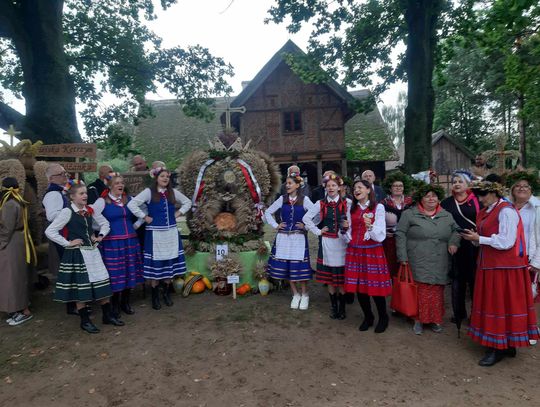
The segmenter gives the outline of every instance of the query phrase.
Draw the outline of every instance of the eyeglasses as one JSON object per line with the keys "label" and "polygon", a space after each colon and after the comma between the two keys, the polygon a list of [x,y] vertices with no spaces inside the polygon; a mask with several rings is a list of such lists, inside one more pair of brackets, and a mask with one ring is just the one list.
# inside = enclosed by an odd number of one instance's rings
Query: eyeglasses
{"label": "eyeglasses", "polygon": [[516,185],[515,188],[518,189],[527,190],[531,189],[530,185],[518,184],[520,185]]}
{"label": "eyeglasses", "polygon": [[396,184],[398,185],[392,185],[392,188],[404,188],[404,186],[402,185]]}
{"label": "eyeglasses", "polygon": [[51,177],[62,176],[69,176],[69,173],[65,171],[60,173],[54,174],[52,174]]}

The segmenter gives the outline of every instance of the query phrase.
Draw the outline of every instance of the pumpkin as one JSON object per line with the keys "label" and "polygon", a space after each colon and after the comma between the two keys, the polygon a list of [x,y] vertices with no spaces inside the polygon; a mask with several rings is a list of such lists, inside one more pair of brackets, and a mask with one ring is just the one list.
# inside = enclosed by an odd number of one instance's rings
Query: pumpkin
{"label": "pumpkin", "polygon": [[180,277],[176,277],[173,281],[173,287],[174,285],[175,292],[179,293],[182,292],[185,282],[183,281],[185,280]]}
{"label": "pumpkin", "polygon": [[202,281],[203,281],[207,289],[212,290],[212,284],[210,280],[206,277],[203,277]]}
{"label": "pumpkin", "polygon": [[193,285],[191,291],[191,293],[196,293],[194,294],[202,293],[206,288],[205,282],[201,280],[197,280]]}
{"label": "pumpkin", "polygon": [[251,287],[248,283],[244,283],[239,287],[237,288],[236,293],[239,295],[244,295],[251,291]]}

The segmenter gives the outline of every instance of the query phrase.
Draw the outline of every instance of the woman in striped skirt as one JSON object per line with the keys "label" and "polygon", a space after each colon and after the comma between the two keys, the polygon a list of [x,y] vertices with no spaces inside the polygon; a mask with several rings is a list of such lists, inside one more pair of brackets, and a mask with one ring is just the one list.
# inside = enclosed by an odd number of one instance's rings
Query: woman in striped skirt
{"label": "woman in striped skirt", "polygon": [[114,314],[119,316],[120,310],[129,315],[134,314],[130,301],[130,293],[137,283],[143,283],[144,279],[142,275],[142,258],[140,246],[135,229],[144,222],[140,219],[133,225],[134,216],[126,205],[130,200],[124,190],[125,186],[123,177],[117,173],[110,173],[108,182],[109,188],[105,190],[92,206],[95,213],[103,215],[109,223],[111,229],[109,233],[103,240],[100,248],[105,265],[109,273],[112,292],[112,305]]}
{"label": "woman in striped skirt", "polygon": [[[101,257],[100,250],[96,247],[110,231],[109,222],[101,215],[94,215],[92,208],[86,205],[87,201],[87,193],[86,186],[82,183],[76,183],[70,188],[69,193],[71,203],[68,207],[63,209],[45,231],[47,238],[65,248],[61,259],[55,291],[54,300],[65,303],[75,302],[81,319],[81,328],[89,333],[98,333],[99,329],[92,323],[89,317],[86,303],[97,300],[102,306],[103,315],[102,320],[103,324],[111,324],[117,326],[124,326],[123,322],[112,313],[111,306],[109,299],[112,294],[109,280],[109,276]],[[98,237],[95,237],[92,226],[93,219],[97,222],[100,228]],[[62,236],[60,232],[66,226],[66,237]]]}
{"label": "woman in striped skirt", "polygon": [[[330,319],[346,319],[344,283],[344,271],[346,242],[344,236],[343,221],[346,222],[347,210],[350,206],[351,200],[340,197],[340,187],[343,183],[342,179],[333,173],[323,178],[326,194],[325,198],[316,202],[303,218],[303,222],[309,231],[320,237],[317,262],[316,281],[327,285],[331,302],[331,310]],[[316,224],[313,219],[317,219]]]}
{"label": "woman in striped skirt", "polygon": [[[145,242],[144,246],[143,273],[145,279],[149,280],[152,288],[152,307],[157,310],[161,309],[159,294],[159,287],[161,282],[164,304],[171,307],[173,303],[169,295],[169,287],[173,277],[185,274],[186,268],[183,246],[176,223],[176,217],[183,215],[191,208],[191,201],[180,192],[172,188],[169,171],[162,167],[151,169],[149,174],[153,179],[151,187],[145,189],[130,201],[127,205],[133,214],[146,222]],[[148,209],[148,215],[140,207],[145,205]],[[181,203],[180,209],[175,211],[175,204]]]}
{"label": "woman in striped skirt", "polygon": [[348,215],[348,222],[349,226],[345,239],[349,241],[346,253],[345,274],[345,292],[350,293],[357,293],[358,299],[364,315],[364,320],[358,330],[367,331],[374,322],[374,317],[371,307],[370,296],[374,300],[377,310],[379,319],[374,333],[381,333],[386,330],[389,320],[386,309],[386,301],[385,297],[391,294],[392,285],[383,247],[381,242],[385,239],[386,233],[385,212],[383,204],[377,204],[374,192],[369,182],[364,180],[357,180],[353,186],[354,199]]}
{"label": "woman in striped skirt", "polygon": [[[305,214],[313,205],[310,199],[299,192],[304,180],[298,173],[292,173],[287,177],[285,185],[286,194],[278,198],[265,212],[266,220],[277,232],[268,264],[268,270],[271,277],[275,279],[284,279],[289,281],[293,295],[290,307],[294,309],[307,310],[309,305],[309,298],[307,290],[307,283],[312,277],[312,271],[310,263],[307,235],[302,219]],[[279,209],[281,209],[281,223],[277,223],[273,215]],[[295,283],[299,283],[301,290],[300,294]]]}

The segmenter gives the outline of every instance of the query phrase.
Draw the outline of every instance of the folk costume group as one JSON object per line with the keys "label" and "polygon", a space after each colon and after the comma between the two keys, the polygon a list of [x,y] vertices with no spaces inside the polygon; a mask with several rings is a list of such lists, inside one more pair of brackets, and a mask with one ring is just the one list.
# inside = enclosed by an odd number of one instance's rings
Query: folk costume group
{"label": "folk costume group", "polygon": [[[421,336],[427,324],[436,333],[441,332],[444,312],[444,287],[452,280],[454,320],[470,319],[468,336],[488,349],[478,364],[489,367],[506,357],[516,357],[516,348],[528,346],[539,339],[530,275],[540,271],[540,202],[531,195],[537,181],[524,176],[513,179],[510,201],[504,198],[502,180],[495,174],[473,184],[471,173],[459,170],[452,176],[452,195],[444,200],[441,188],[431,183],[418,187],[413,198],[406,195],[409,178],[402,174],[389,176],[384,183],[388,195],[380,201],[370,177],[354,180],[349,197],[342,178],[332,171],[324,173],[322,186],[313,190],[314,203],[304,192],[303,180],[298,171],[288,171],[282,195],[265,211],[264,220],[277,231],[268,262],[268,273],[274,280],[288,280],[292,293],[291,308],[306,311],[309,307],[308,282],[313,279],[308,242],[308,231],[320,239],[314,280],[327,286],[330,300],[330,319],[346,319],[346,306],[357,298],[363,313],[359,331],[385,332],[389,324],[386,298],[392,294],[392,279],[400,266],[410,266],[418,289],[418,313],[414,318],[413,332]],[[169,294],[172,279],[186,272],[184,253],[176,219],[190,210],[191,201],[172,187],[169,171],[162,167],[152,168],[150,186],[134,197],[127,196],[123,178],[111,170],[105,175],[106,185],[90,188],[95,201],[89,205],[87,187],[81,182],[74,182],[67,188],[67,174],[60,164],[53,164],[46,170],[50,184],[43,203],[49,224],[45,233],[57,249],[60,257],[54,300],[73,305],[72,311],[80,316],[80,328],[89,333],[99,332],[89,315],[91,301],[101,304],[103,324],[122,326],[121,312],[131,316],[130,292],[138,284],[148,280],[151,289],[153,310],[161,309],[161,298],[167,307],[174,304]],[[8,267],[1,274],[0,310],[9,314],[8,324],[17,325],[31,318],[25,287],[27,283],[17,272],[32,259],[34,249],[28,242],[26,204],[19,194],[16,179],[5,178],[0,196],[0,261]],[[466,312],[466,287],[472,295],[472,309]],[[145,225],[144,241],[139,241],[136,230]]]}
{"label": "folk costume group", "polygon": [[[130,291],[139,283],[149,280],[152,293],[152,307],[158,311],[161,307],[160,296],[167,307],[174,305],[169,293],[172,278],[182,275],[186,272],[184,253],[175,219],[190,209],[191,201],[171,186],[169,171],[161,167],[150,170],[151,186],[132,198],[126,194],[124,180],[119,173],[110,172],[107,177],[107,187],[100,192],[99,198],[89,206],[87,189],[83,182],[72,182],[68,189],[60,188],[68,179],[61,165],[50,169],[51,186],[44,199],[46,214],[54,213],[45,232],[46,236],[58,247],[62,248],[54,297],[55,301],[76,305],[76,310],[81,320],[80,328],[90,333],[98,333],[99,329],[90,321],[88,304],[96,300],[102,305],[102,324],[125,325],[120,317],[121,311],[128,315],[135,314],[130,302]],[[144,223],[146,227],[144,246],[142,250],[135,231]],[[180,209],[175,209],[178,202]]]}
{"label": "folk costume group", "polygon": [[[482,366],[492,366],[505,357],[516,357],[516,347],[525,347],[535,343],[540,337],[533,301],[530,270],[538,272],[540,254],[536,249],[540,235],[540,217],[536,220],[536,212],[540,213],[540,203],[529,193],[518,206],[513,186],[512,193],[515,204],[503,198],[502,180],[497,175],[490,175],[483,181],[472,184],[472,175],[467,171],[457,171],[452,178],[452,196],[442,201],[443,190],[435,185],[425,185],[418,188],[413,198],[404,195],[407,178],[392,176],[385,182],[389,195],[378,204],[373,185],[365,179],[357,179],[352,186],[352,199],[347,197],[341,178],[331,171],[323,175],[324,197],[314,203],[301,193],[303,180],[297,172],[288,173],[284,193],[265,211],[266,221],[277,231],[268,266],[271,278],[289,280],[293,296],[289,307],[306,311],[309,305],[308,282],[311,278],[307,231],[320,238],[314,280],[327,286],[331,305],[330,318],[339,320],[346,319],[346,303],[353,303],[355,293],[364,315],[358,330],[365,332],[375,324],[374,333],[384,333],[389,323],[386,300],[392,293],[392,279],[400,265],[410,265],[418,288],[418,313],[414,319],[413,333],[421,336],[426,324],[436,333],[443,332],[444,289],[449,280],[453,280],[454,320],[467,319],[466,287],[473,298],[468,335],[487,349],[485,356],[478,362]],[[372,298],[377,310],[377,324],[371,305]],[[280,210],[282,221],[277,221],[273,215]],[[528,221],[525,228],[522,216]],[[385,245],[385,240],[391,240],[391,244]]]}

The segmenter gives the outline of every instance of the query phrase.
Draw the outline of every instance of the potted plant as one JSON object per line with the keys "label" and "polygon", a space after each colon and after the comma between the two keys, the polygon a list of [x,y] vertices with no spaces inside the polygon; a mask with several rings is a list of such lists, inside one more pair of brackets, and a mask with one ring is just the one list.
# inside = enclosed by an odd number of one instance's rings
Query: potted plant
{"label": "potted plant", "polygon": [[223,259],[215,262],[210,266],[211,275],[215,283],[214,286],[214,292],[218,295],[223,295],[223,296],[231,294],[232,290],[232,285],[227,283],[227,277],[231,275],[238,274],[240,273],[241,267],[239,263],[235,260],[229,257],[224,257]]}
{"label": "potted plant", "polygon": [[254,272],[254,276],[257,281],[258,279],[258,288],[261,295],[266,296],[270,289],[270,282],[268,281],[267,264],[266,262],[259,261],[255,266]]}

